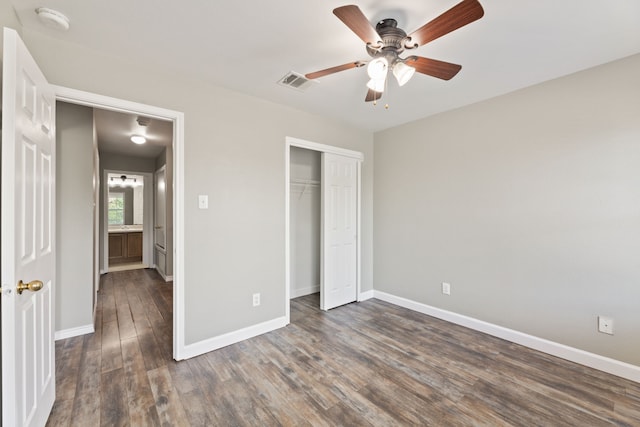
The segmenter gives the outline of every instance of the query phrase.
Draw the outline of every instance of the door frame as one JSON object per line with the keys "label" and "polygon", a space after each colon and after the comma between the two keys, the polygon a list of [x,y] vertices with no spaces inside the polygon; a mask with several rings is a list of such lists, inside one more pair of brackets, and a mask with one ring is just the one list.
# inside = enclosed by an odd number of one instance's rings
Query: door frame
{"label": "door frame", "polygon": [[[167,195],[166,189],[164,196],[165,197],[164,206],[164,222],[162,225],[165,235],[164,236],[164,246],[160,247],[157,243],[156,229],[158,229],[157,214],[161,209],[158,209],[158,175],[162,172],[164,176],[164,184],[166,188],[167,170],[166,165],[163,165],[152,173],[153,184],[153,196],[152,194],[153,213],[152,222],[153,226],[152,233],[153,233],[151,238],[154,252],[154,262],[156,270],[160,272],[161,276],[167,281],[172,280],[172,276],[166,274],[166,261],[167,239],[166,233],[167,227],[166,203]],[[156,251],[160,251],[165,257],[165,262],[163,266],[159,268],[157,263],[155,265],[155,257]]]}
{"label": "door frame", "polygon": [[185,353],[185,312],[184,267],[185,263],[184,254],[184,197],[185,193],[184,182],[184,113],[149,105],[92,93],[56,85],[51,85],[53,89],[57,100],[74,104],[130,114],[142,115],[163,120],[173,121],[173,180],[172,184],[174,189],[173,206],[173,244],[173,278],[173,356],[174,360],[183,360]]}
{"label": "door frame", "polygon": [[115,170],[105,169],[102,178],[104,183],[103,190],[103,205],[101,209],[104,227],[103,234],[103,269],[100,273],[105,273],[109,271],[108,236],[109,231],[108,222],[108,195],[109,191],[108,178],[108,174],[129,175],[134,175],[143,176],[144,180],[143,197],[143,253],[142,264],[144,264],[149,268],[155,268],[153,253],[153,224],[154,220],[153,215],[153,196],[154,174],[150,172],[141,172],[122,170]]}
{"label": "door frame", "polygon": [[[290,323],[290,286],[291,282],[290,223],[290,155],[291,147],[296,147],[303,148],[322,153],[328,153],[358,159],[357,172],[357,241],[356,246],[357,250],[356,263],[357,274],[356,284],[357,302],[361,301],[361,205],[362,195],[361,172],[362,163],[364,159],[363,153],[356,151],[286,136],[285,139],[285,308],[286,324]],[[323,292],[323,284],[321,280],[320,292]],[[322,242],[325,236],[321,236]]]}

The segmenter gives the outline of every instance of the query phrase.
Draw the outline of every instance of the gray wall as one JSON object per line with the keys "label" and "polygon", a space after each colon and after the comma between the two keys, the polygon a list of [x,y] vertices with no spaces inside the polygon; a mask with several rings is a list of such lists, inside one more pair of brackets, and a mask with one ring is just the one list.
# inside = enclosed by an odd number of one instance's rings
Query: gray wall
{"label": "gray wall", "polygon": [[[289,136],[364,152],[363,177],[363,290],[372,290],[373,228],[373,135],[338,122],[166,72],[157,68],[110,57],[24,29],[25,42],[51,83],[185,112],[185,247],[181,249],[185,259],[185,339],[188,344],[285,316],[285,182],[285,137]],[[209,194],[209,210],[199,210],[196,197],[200,194]],[[252,293],[261,293],[262,305],[252,308]]]}
{"label": "gray wall", "polygon": [[[375,134],[375,290],[379,290],[640,366],[640,206],[640,54],[635,56],[454,111]],[[615,336],[597,333],[596,320],[598,315],[612,316],[615,321]],[[451,282],[451,296],[441,294],[442,281]]]}
{"label": "gray wall", "polygon": [[55,330],[59,331],[93,324],[93,243],[94,231],[93,227],[94,201],[93,175],[94,171],[93,132],[93,112],[91,108],[60,102],[56,102],[57,117],[56,124],[56,146],[57,166],[56,171],[57,189],[56,202],[57,260],[56,258]]}
{"label": "gray wall", "polygon": [[102,151],[100,152],[101,166],[101,170],[120,170],[130,172],[142,172],[153,173],[155,170],[155,159],[151,158],[146,158],[131,156],[126,156]]}
{"label": "gray wall", "polygon": [[[21,37],[22,35],[22,28],[16,14],[14,9],[8,0],[0,0],[0,29],[7,27],[16,30]],[[2,53],[3,47],[3,31],[0,31],[0,53]]]}

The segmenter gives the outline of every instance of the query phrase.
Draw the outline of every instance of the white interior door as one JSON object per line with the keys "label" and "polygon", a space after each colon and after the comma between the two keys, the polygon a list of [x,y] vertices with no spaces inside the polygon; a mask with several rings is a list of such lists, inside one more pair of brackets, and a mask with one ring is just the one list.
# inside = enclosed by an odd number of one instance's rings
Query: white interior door
{"label": "white interior door", "polygon": [[[42,426],[46,422],[55,398],[53,288],[55,265],[55,99],[51,88],[15,31],[4,28],[2,126],[2,209],[1,218],[2,244],[2,297],[2,426]],[[18,281],[30,284],[32,289],[21,290]]]}
{"label": "white interior door", "polygon": [[357,245],[358,205],[357,195],[358,179],[358,160],[353,158],[329,153],[322,153],[322,246],[321,291],[321,309],[326,310],[355,301],[357,297],[357,277],[358,273],[357,262],[358,249]]}

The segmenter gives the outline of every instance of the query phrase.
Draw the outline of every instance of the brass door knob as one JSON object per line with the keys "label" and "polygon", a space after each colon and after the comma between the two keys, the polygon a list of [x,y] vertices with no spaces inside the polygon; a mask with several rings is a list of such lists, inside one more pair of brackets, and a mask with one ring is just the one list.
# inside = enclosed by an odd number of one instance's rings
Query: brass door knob
{"label": "brass door knob", "polygon": [[36,292],[43,288],[43,282],[39,280],[34,280],[26,284],[21,280],[20,279],[17,285],[17,290],[18,294],[22,294],[23,290],[28,290],[34,292]]}

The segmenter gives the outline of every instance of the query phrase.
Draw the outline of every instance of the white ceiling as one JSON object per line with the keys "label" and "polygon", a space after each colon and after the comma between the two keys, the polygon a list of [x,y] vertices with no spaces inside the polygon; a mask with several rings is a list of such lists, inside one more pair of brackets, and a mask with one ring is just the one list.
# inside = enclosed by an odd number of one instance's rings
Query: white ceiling
{"label": "white ceiling", "polygon": [[[348,3],[344,0],[267,1],[245,0],[194,0],[190,1],[142,0],[79,1],[75,0],[11,0],[24,27],[71,42],[166,70],[177,71],[192,79],[204,79],[215,84],[306,111],[338,119],[364,129],[376,131],[509,92],[640,52],[640,0],[532,0],[525,2],[509,0],[480,0],[485,10],[483,18],[420,48],[412,53],[463,65],[462,71],[448,82],[418,74],[405,86],[399,89],[393,81],[384,100],[391,106],[386,111],[381,102],[375,107],[365,101],[366,68],[353,69],[322,78],[304,93],[275,84],[289,71],[306,73],[349,62],[368,58],[362,41],[331,13],[334,8]],[[456,4],[458,0],[361,0],[357,4],[372,22],[391,16],[409,33]],[[42,27],[33,10],[41,6],[56,9],[70,17],[71,28],[66,34]]]}
{"label": "white ceiling", "polygon": [[[139,116],[106,110],[95,109],[94,114],[97,140],[100,152],[105,152],[130,156],[148,158],[155,158],[162,152],[164,148],[172,144],[173,134],[173,122],[147,118],[149,121],[147,126],[141,126],[137,120]],[[130,139],[131,135],[141,135],[146,137],[147,143],[139,145],[133,143]]]}

